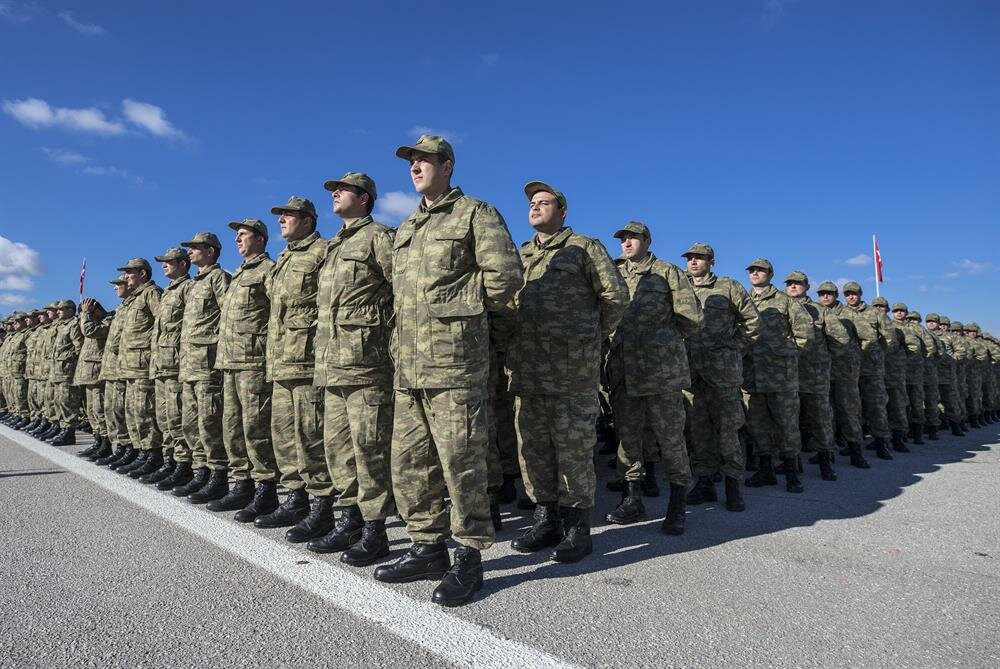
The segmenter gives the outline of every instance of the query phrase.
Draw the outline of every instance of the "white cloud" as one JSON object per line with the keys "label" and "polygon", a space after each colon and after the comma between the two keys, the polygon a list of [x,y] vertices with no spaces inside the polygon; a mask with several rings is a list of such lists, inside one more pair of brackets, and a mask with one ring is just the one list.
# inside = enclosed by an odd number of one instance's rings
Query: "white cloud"
{"label": "white cloud", "polygon": [[853,266],[861,266],[869,264],[873,262],[873,258],[869,255],[862,253],[848,259],[844,261],[845,264]]}
{"label": "white cloud", "polygon": [[761,17],[761,27],[765,30],[771,30],[785,14],[788,7],[794,4],[798,0],[764,0]]}
{"label": "white cloud", "polygon": [[22,276],[18,276],[14,276],[0,277],[0,290],[29,291],[34,288],[34,283],[30,278]]}
{"label": "white cloud", "polygon": [[65,23],[80,34],[87,36],[102,36],[107,34],[107,30],[102,26],[94,24],[87,24],[76,20],[71,12],[65,10],[58,13],[57,16]]}
{"label": "white cloud", "polygon": [[[33,282],[30,277],[43,275],[45,268],[39,253],[24,243],[15,242],[0,235],[0,290],[28,291],[33,288]],[[13,306],[27,302],[26,296],[3,292],[0,296],[0,304]]]}
{"label": "white cloud", "polygon": [[953,264],[959,268],[959,270],[967,274],[982,274],[992,269],[992,264],[988,262],[977,262],[966,258]]}
{"label": "white cloud", "polygon": [[6,293],[0,293],[0,305],[9,306],[17,306],[22,305],[28,302],[29,298],[26,296],[18,294]]}
{"label": "white cloud", "polygon": [[4,0],[0,2],[0,18],[16,25],[21,25],[31,20],[35,8],[24,3],[17,3],[10,1]]}
{"label": "white cloud", "polygon": [[41,151],[54,162],[64,165],[72,165],[90,162],[90,158],[74,151],[65,149],[42,147]]}
{"label": "white cloud", "polygon": [[184,133],[172,125],[167,119],[163,109],[155,105],[126,98],[122,103],[122,112],[128,121],[146,130],[155,136],[171,138],[184,138]]}
{"label": "white cloud", "polygon": [[490,52],[486,53],[480,54],[480,57],[483,63],[487,66],[493,66],[498,62],[500,57],[499,53],[495,52]]}
{"label": "white cloud", "polygon": [[948,272],[943,275],[945,279],[946,278],[951,279],[957,278],[961,276],[961,272]]}
{"label": "white cloud", "polygon": [[954,292],[954,288],[945,286],[937,285],[929,285],[923,284],[918,287],[918,291],[922,293],[950,293]]}
{"label": "white cloud", "polygon": [[391,191],[380,195],[377,199],[373,217],[382,222],[396,224],[411,214],[418,206],[421,198],[420,194],[398,191]]}
{"label": "white cloud", "polygon": [[34,128],[47,127],[59,127],[70,130],[106,135],[119,135],[126,132],[125,126],[119,121],[107,118],[103,112],[93,107],[75,109],[50,106],[46,101],[34,97],[23,100],[4,100],[3,110],[24,125]]}
{"label": "white cloud", "polygon": [[411,128],[407,133],[416,138],[423,134],[433,135],[437,135],[445,138],[451,143],[455,144],[459,143],[463,140],[464,136],[452,130],[440,129],[422,125],[418,125]]}

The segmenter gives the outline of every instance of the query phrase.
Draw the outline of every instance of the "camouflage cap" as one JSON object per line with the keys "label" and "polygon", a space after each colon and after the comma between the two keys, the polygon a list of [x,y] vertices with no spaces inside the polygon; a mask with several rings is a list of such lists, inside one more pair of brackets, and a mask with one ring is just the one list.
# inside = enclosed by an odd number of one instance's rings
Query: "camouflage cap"
{"label": "camouflage cap", "polygon": [[692,244],[692,245],[688,250],[681,254],[682,257],[687,257],[691,255],[703,255],[709,258],[715,258],[714,249],[706,243],[697,242]]}
{"label": "camouflage cap", "polygon": [[43,308],[46,310],[57,310],[61,307],[59,305],[61,301],[59,300],[54,300],[45,307]]}
{"label": "camouflage cap", "polygon": [[823,281],[818,287],[816,293],[822,293],[826,292],[836,294],[840,293],[837,287],[833,282],[827,281]]}
{"label": "camouflage cap", "polygon": [[146,259],[139,257],[131,259],[124,265],[117,268],[117,270],[123,272],[128,269],[144,269],[151,275],[152,272],[150,263]]}
{"label": "camouflage cap", "polygon": [[248,218],[241,221],[232,221],[227,224],[232,230],[238,230],[244,227],[252,230],[258,234],[262,235],[266,239],[268,239],[268,230],[264,222],[258,219],[252,219]]}
{"label": "camouflage cap", "polygon": [[773,267],[769,260],[762,258],[756,258],[750,262],[746,268],[748,271],[754,268],[758,268],[766,270],[769,272],[773,273]]}
{"label": "camouflage cap", "polygon": [[938,314],[932,312],[925,314],[924,321],[928,323],[932,322],[941,323],[941,318]]}
{"label": "camouflage cap", "polygon": [[965,331],[970,332],[980,332],[980,328],[978,324],[974,322],[965,325]]}
{"label": "camouflage cap", "polygon": [[807,286],[809,285],[809,281],[807,275],[803,272],[796,270],[791,272],[787,275],[785,279],[785,283],[796,282],[805,284]]}
{"label": "camouflage cap", "polygon": [[[942,325],[950,325],[951,323],[950,318],[944,315],[941,315],[938,322]],[[928,318],[931,317],[929,313]]]}
{"label": "camouflage cap", "polygon": [[368,193],[372,201],[377,200],[377,191],[375,183],[367,174],[356,172],[348,172],[338,180],[329,180],[324,183],[324,188],[329,191],[333,191],[339,186],[345,184],[359,188]]}
{"label": "camouflage cap", "polygon": [[634,233],[651,239],[651,236],[648,227],[643,223],[636,221],[629,221],[620,229],[614,233],[613,237],[620,239],[627,233]]}
{"label": "camouflage cap", "polygon": [[885,297],[878,296],[869,302],[873,306],[879,306],[888,308],[888,303]]}
{"label": "camouflage cap", "polygon": [[562,208],[567,208],[567,201],[563,193],[545,182],[539,181],[530,181],[524,187],[524,191],[527,197],[530,201],[534,195],[539,192],[548,192],[554,195]]}
{"label": "camouflage cap", "polygon": [[115,285],[121,285],[127,283],[127,280],[124,274],[122,274],[108,282]]}
{"label": "camouflage cap", "polygon": [[950,326],[950,331],[956,331],[960,332],[964,330],[963,324],[959,321],[951,321]]}
{"label": "camouflage cap", "polygon": [[75,310],[77,304],[72,300],[68,299],[64,299],[56,302],[55,304],[57,304],[59,309],[71,308]]}
{"label": "camouflage cap", "polygon": [[213,232],[197,232],[190,241],[181,242],[181,247],[189,247],[200,244],[211,246],[221,251],[222,246],[218,237]]}
{"label": "camouflage cap", "polygon": [[318,220],[318,218],[314,204],[308,199],[297,196],[291,196],[285,205],[276,205],[271,208],[271,213],[277,215],[288,212],[296,212],[309,214]]}
{"label": "camouflage cap", "polygon": [[844,284],[843,289],[844,294],[853,293],[862,294],[863,292],[860,285],[856,282],[850,281]]}
{"label": "camouflage cap", "polygon": [[898,311],[905,311],[903,312],[909,311],[907,305],[904,303],[899,302],[893,304],[891,309],[893,312]]}
{"label": "camouflage cap", "polygon": [[154,259],[158,262],[172,261],[185,259],[189,258],[187,254],[182,248],[176,247],[169,247],[162,255],[154,256]]}
{"label": "camouflage cap", "polygon": [[911,320],[919,322],[922,320],[921,315],[918,311],[909,311],[906,316],[906,320]]}
{"label": "camouflage cap", "polygon": [[410,160],[413,152],[417,152],[440,155],[454,163],[455,157],[452,147],[448,141],[441,136],[435,135],[423,134],[419,138],[416,144],[412,146],[402,146],[398,147],[395,153],[396,156],[405,160]]}

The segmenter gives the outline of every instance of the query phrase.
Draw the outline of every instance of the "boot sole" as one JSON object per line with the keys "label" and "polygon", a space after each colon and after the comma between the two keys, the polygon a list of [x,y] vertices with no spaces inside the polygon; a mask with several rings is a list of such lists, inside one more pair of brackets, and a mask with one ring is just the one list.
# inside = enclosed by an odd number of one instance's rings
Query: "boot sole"
{"label": "boot sole", "polygon": [[387,547],[385,551],[364,560],[350,559],[346,559],[346,552],[341,555],[340,561],[345,564],[355,567],[367,567],[389,556],[390,551]]}
{"label": "boot sole", "polygon": [[627,519],[612,518],[610,514],[606,515],[605,518],[607,522],[618,525],[626,525],[635,523],[646,520],[646,514],[643,513],[633,517],[625,518]]}
{"label": "boot sole", "polygon": [[396,578],[388,579],[375,576],[375,579],[381,582],[390,583],[407,583],[425,580],[442,580],[447,573],[447,569],[443,571],[428,572],[421,574],[413,575],[402,578]]}
{"label": "boot sole", "polygon": [[483,582],[481,577],[467,597],[459,599],[446,600],[442,598],[432,597],[432,602],[439,605],[447,607],[454,607],[463,605],[473,599],[476,593],[482,589]]}

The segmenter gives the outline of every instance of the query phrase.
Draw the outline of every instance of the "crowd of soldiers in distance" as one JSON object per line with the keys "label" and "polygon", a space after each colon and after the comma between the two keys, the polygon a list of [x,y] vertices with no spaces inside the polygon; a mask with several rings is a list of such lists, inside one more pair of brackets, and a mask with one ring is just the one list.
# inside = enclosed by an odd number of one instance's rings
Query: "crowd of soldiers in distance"
{"label": "crowd of soldiers in distance", "polygon": [[[745,511],[741,486],[776,486],[780,474],[789,493],[803,492],[803,450],[824,481],[835,481],[838,454],[856,468],[869,469],[864,447],[886,461],[946,429],[958,437],[1000,418],[1000,344],[977,326],[877,298],[866,304],[859,284],[821,282],[812,301],[808,276],[794,270],[776,287],[771,262],[759,257],[747,265],[749,291],[736,279],[714,275],[715,251],[703,242],[689,246],[683,268],[650,254],[651,231],[641,222],[630,221],[615,233],[622,255],[613,261],[600,241],[578,234],[567,225],[568,203],[561,191],[539,180],[524,186],[533,237],[517,249],[498,210],[451,185],[455,152],[441,136],[423,135],[415,145],[398,147],[422,202],[396,230],[372,220],[376,183],[362,172],[325,182],[343,227],[329,240],[317,234],[314,203],[298,196],[272,208],[286,246],[273,261],[266,251],[270,230],[260,219],[230,222],[242,263],[232,276],[219,266],[222,242],[206,231],[157,256],[164,287],[147,259],[132,258],[111,281],[122,302],[112,311],[94,299],[66,300],[5,318],[0,356],[0,415],[6,424],[57,446],[73,445],[82,426],[95,441],[78,455],[163,491],[262,528],[288,527],[286,538],[358,568],[378,564],[373,576],[382,582],[437,581],[431,600],[445,606],[463,605],[483,586],[482,554],[501,527],[501,504],[534,510],[532,524],[512,540],[512,548],[527,554],[548,549],[556,562],[576,562],[592,552],[590,526],[596,486],[595,449],[599,437],[618,474],[607,486],[622,493],[606,522],[627,525],[647,518],[643,497],[658,496],[657,465],[670,487],[662,532],[683,534],[686,506],[715,501],[722,481],[727,511]],[[386,519],[398,512],[413,545],[390,563]]]}

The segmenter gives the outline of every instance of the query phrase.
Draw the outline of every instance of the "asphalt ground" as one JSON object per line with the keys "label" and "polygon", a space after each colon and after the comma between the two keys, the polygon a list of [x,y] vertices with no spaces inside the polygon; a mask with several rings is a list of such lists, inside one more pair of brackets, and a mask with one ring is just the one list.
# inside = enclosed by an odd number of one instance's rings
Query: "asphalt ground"
{"label": "asphalt ground", "polygon": [[[804,494],[787,494],[782,487],[745,490],[748,511],[730,514],[720,503],[689,508],[686,535],[671,538],[658,532],[667,497],[646,500],[650,521],[630,526],[608,526],[602,518],[619,497],[603,488],[613,473],[598,459],[599,489],[594,519],[594,554],[577,565],[563,565],[511,551],[510,541],[531,519],[509,504],[497,544],[484,555],[486,578],[483,591],[466,607],[445,610],[428,603],[433,582],[389,586],[372,580],[369,569],[346,568],[333,556],[318,556],[282,540],[283,531],[249,528],[70,455],[87,446],[87,434],[75,448],[55,448],[0,426],[0,667],[410,666],[597,666],[1000,667],[1000,522],[997,499],[1000,426],[993,425],[960,438],[945,436],[885,463],[869,455],[872,470],[855,470],[838,457],[839,482],[820,481],[816,466],[807,466]],[[389,526],[395,557],[409,545],[398,519]]]}

